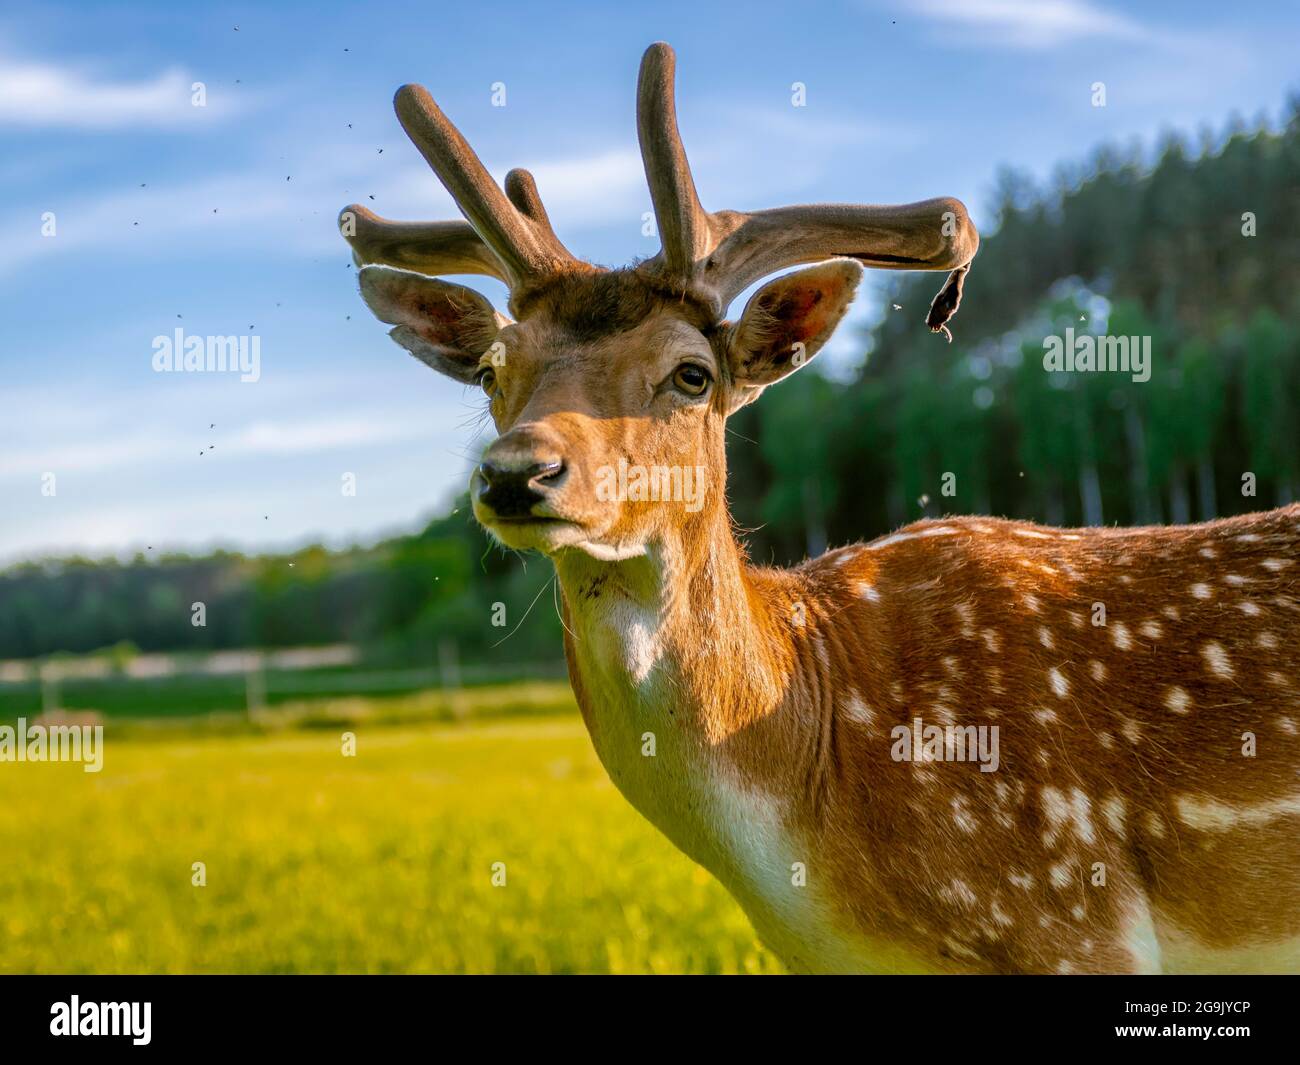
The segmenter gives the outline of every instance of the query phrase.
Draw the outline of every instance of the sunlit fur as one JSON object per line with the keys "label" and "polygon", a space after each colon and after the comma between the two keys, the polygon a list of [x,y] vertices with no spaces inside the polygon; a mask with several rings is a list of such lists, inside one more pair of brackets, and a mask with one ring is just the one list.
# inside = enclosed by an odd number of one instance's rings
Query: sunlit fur
{"label": "sunlit fur", "polygon": [[[989,518],[945,517],[784,570],[749,565],[733,533],[725,499],[725,416],[791,369],[791,345],[815,354],[851,299],[856,273],[820,267],[777,281],[738,323],[710,326],[657,296],[611,331],[572,327],[547,300],[502,330],[490,412],[501,435],[487,456],[505,460],[560,455],[569,473],[535,513],[558,520],[507,524],[476,503],[478,517],[504,544],[548,553],[560,577],[570,677],[596,750],[619,790],[679,847],[718,876],[749,913],[761,937],[795,971],[1108,972],[1300,969],[1300,506],[1192,527],[1061,530]],[[598,467],[618,462],[703,465],[712,479],[703,506],[598,500],[592,488]],[[892,729],[914,723],[999,728],[998,771],[982,772],[977,762],[894,760]],[[715,383],[696,399],[671,389],[673,370],[687,360],[708,367]],[[488,352],[441,350],[459,376],[490,362]],[[375,295],[389,321],[406,320]]]}

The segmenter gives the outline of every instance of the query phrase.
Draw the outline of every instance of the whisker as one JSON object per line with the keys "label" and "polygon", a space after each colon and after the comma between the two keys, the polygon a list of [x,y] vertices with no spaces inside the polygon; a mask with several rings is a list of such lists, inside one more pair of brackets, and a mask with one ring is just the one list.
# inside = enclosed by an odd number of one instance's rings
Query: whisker
{"label": "whisker", "polygon": [[553,593],[553,604],[555,608],[557,617],[560,621],[563,628],[574,641],[577,642],[576,634],[570,629],[564,619],[558,600],[558,579],[553,579],[552,583]]}
{"label": "whisker", "polygon": [[[496,643],[492,645],[493,649],[498,647],[517,632],[530,613],[543,592],[545,591],[546,585],[543,585],[526,610],[524,614],[514,628],[509,633]],[[556,579],[552,576],[552,582]]]}

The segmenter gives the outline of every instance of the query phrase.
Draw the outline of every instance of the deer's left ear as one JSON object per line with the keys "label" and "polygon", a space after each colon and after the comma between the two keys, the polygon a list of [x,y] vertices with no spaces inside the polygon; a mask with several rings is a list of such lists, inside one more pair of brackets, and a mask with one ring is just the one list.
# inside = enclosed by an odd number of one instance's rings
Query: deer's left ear
{"label": "deer's left ear", "polygon": [[851,259],[836,259],[774,279],[757,291],[749,301],[727,344],[727,359],[733,383],[732,411],[752,401],[767,386],[800,368],[817,353],[836,328],[853,299],[864,268]]}

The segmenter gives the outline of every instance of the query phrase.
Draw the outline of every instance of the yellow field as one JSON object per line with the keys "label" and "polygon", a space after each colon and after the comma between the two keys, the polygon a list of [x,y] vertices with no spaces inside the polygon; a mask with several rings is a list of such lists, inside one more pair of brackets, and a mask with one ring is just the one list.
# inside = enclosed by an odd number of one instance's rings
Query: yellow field
{"label": "yellow field", "polygon": [[[629,807],[604,776],[576,715],[549,719],[378,727],[355,723],[357,755],[343,757],[339,729],[291,730],[268,735],[120,737],[107,733],[104,771],[89,775],[77,764],[0,764],[0,972],[195,972],[716,973],[777,971],[777,962],[758,945],[742,913],[715,881],[677,852]],[[192,886],[194,862],[206,863],[206,887]],[[506,884],[493,887],[493,865],[504,862]]]}

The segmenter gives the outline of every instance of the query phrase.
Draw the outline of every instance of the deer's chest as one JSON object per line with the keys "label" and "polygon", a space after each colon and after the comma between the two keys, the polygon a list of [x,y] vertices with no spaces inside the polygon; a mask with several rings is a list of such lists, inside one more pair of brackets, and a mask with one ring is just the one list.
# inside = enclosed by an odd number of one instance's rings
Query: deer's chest
{"label": "deer's chest", "polygon": [[680,847],[700,861],[706,862],[709,828],[705,802],[710,791],[710,758],[691,733],[689,708],[678,704],[677,669],[666,653],[661,626],[654,612],[617,600],[577,621],[571,641],[570,667],[585,721],[598,757],[622,794]]}
{"label": "deer's chest", "polygon": [[841,927],[839,916],[823,890],[821,861],[791,824],[782,800],[744,782],[728,764],[724,751],[709,747],[700,737],[693,708],[682,704],[679,668],[651,614],[616,609],[575,628],[571,664],[584,716],[598,757],[625,798],[677,846],[719,878],[744,909],[764,943],[794,971],[860,971],[873,969],[875,952]]}

